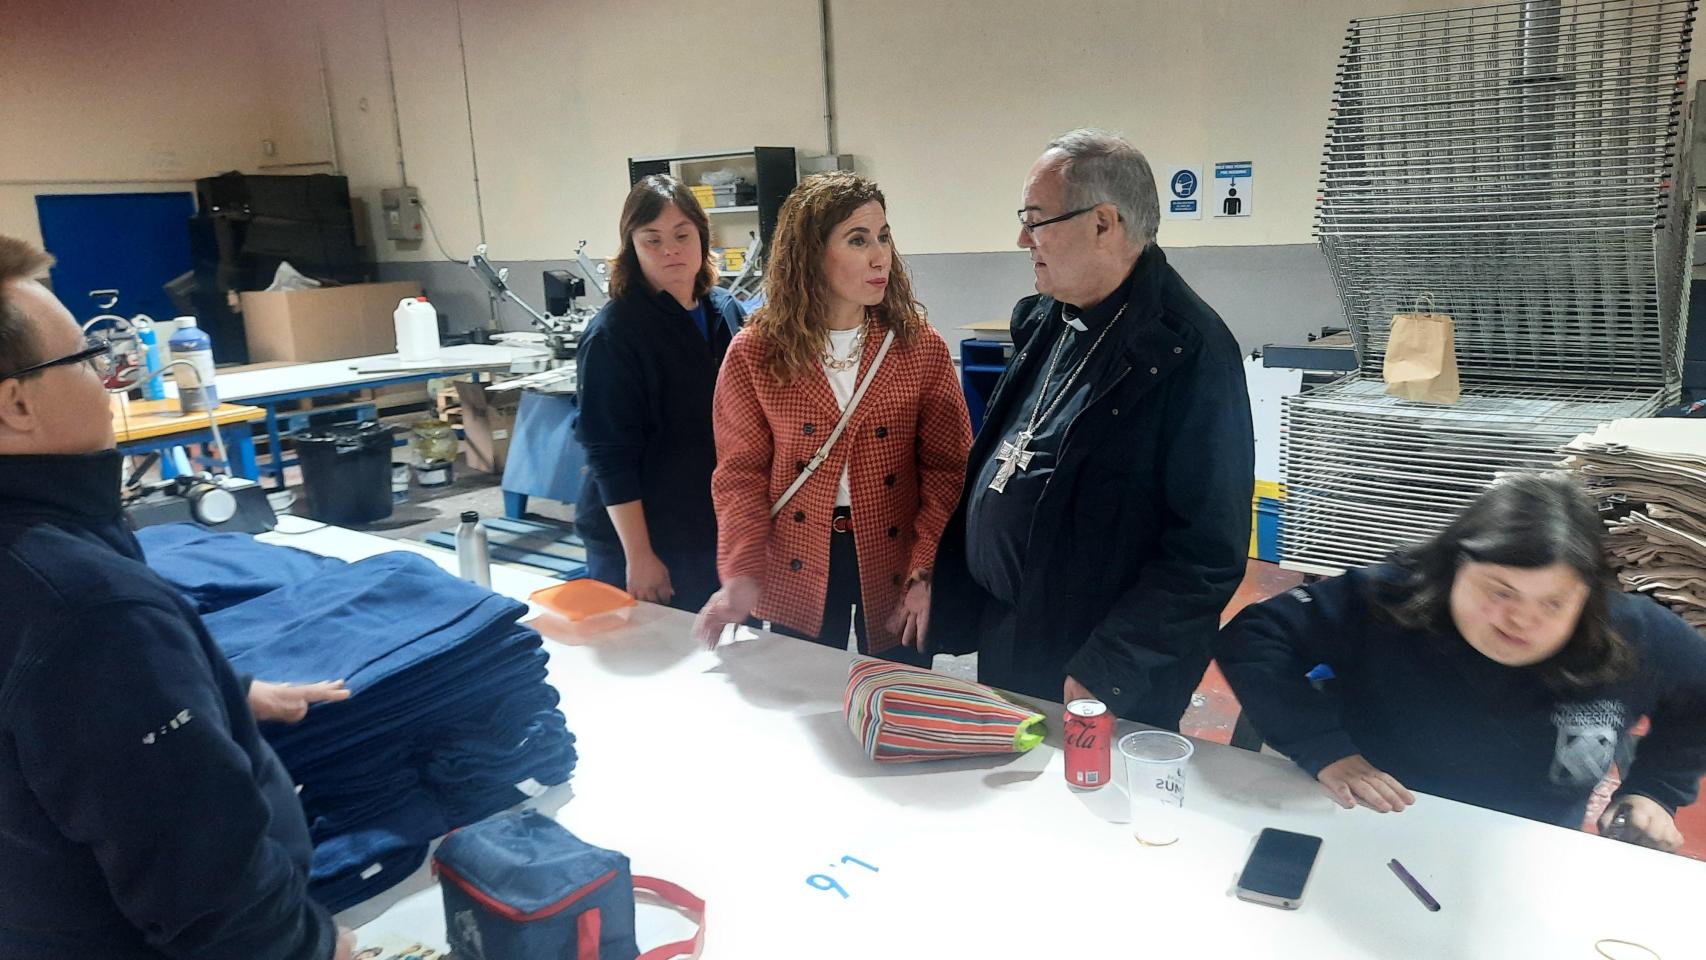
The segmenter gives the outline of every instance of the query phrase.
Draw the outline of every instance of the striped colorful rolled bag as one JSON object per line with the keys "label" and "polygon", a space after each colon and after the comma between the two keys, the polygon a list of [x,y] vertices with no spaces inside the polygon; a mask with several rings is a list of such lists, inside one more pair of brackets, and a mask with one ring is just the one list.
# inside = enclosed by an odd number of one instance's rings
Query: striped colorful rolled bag
{"label": "striped colorful rolled bag", "polygon": [[909,762],[1027,751],[1043,741],[1044,716],[1008,702],[988,687],[922,669],[874,659],[860,659],[851,666],[844,706],[849,727],[869,758],[879,762]]}

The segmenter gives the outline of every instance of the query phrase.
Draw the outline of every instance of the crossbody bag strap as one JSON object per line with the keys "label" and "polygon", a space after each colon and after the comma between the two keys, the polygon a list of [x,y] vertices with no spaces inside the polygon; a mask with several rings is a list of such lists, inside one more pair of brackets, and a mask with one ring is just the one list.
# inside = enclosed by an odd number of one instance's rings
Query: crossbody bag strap
{"label": "crossbody bag strap", "polygon": [[831,450],[848,425],[857,407],[873,380],[894,340],[894,334],[891,329],[886,335],[871,365],[844,410],[840,420],[829,436],[792,483],[772,506],[770,515],[773,520],[783,508],[825,461]]}

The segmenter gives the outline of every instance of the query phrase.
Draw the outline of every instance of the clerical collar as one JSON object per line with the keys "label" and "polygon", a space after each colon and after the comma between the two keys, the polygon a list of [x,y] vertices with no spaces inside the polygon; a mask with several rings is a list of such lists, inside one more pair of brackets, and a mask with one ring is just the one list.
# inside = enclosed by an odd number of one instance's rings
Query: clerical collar
{"label": "clerical collar", "polygon": [[1078,332],[1097,331],[1108,322],[1127,301],[1132,279],[1137,269],[1136,264],[1122,283],[1100,302],[1088,308],[1062,302],[1061,319],[1070,327]]}

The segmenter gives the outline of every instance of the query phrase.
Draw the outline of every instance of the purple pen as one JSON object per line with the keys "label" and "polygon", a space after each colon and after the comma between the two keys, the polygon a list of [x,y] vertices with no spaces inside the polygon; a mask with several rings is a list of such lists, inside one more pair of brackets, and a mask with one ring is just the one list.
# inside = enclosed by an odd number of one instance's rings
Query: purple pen
{"label": "purple pen", "polygon": [[1441,910],[1441,905],[1408,871],[1398,860],[1392,859],[1388,865],[1401,881],[1423,904],[1430,911],[1437,912]]}

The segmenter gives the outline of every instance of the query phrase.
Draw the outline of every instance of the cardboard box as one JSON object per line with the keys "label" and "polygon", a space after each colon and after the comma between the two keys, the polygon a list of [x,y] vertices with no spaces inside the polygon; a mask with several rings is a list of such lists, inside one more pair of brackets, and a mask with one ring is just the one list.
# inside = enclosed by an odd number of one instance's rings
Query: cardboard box
{"label": "cardboard box", "polygon": [[494,394],[487,391],[486,384],[460,380],[454,384],[462,407],[463,447],[469,469],[487,473],[502,473],[516,420],[522,392],[517,389]]}
{"label": "cardboard box", "polygon": [[397,350],[393,314],[400,299],[422,295],[419,283],[410,281],[339,286],[288,292],[246,292],[241,294],[242,313],[252,361],[311,362],[390,354]]}

